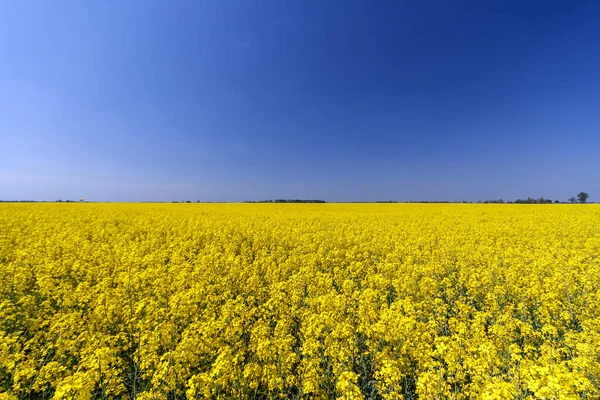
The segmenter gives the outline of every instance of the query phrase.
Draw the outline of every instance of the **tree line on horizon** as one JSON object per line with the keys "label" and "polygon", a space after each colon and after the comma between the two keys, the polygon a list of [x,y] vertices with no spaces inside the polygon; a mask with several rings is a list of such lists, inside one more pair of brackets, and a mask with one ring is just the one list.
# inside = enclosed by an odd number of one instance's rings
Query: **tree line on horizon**
{"label": "tree line on horizon", "polygon": [[[543,197],[535,198],[529,197],[526,199],[518,199],[514,201],[505,201],[502,199],[480,201],[476,203],[491,204],[559,204],[569,203],[574,204],[578,203],[582,204],[586,203],[590,196],[587,192],[581,192],[574,196],[569,198],[567,202],[563,202],[556,200],[547,199]],[[270,200],[248,201],[242,203],[328,203],[327,201],[315,199],[268,199]],[[465,201],[406,201],[384,200],[382,201],[370,201],[332,202],[335,203],[456,203],[469,204],[475,202]],[[83,202],[83,198],[78,201],[70,200],[59,200],[52,201],[20,200],[0,200],[0,202],[34,203],[39,202],[64,202],[68,203]],[[188,199],[187,201],[173,201],[170,203],[194,203]],[[214,202],[197,200],[195,203],[216,203]],[[159,203],[169,203],[167,202],[156,202]]]}
{"label": "tree line on horizon", "polygon": [[527,199],[518,199],[514,201],[505,201],[501,199],[497,200],[488,200],[481,202],[487,204],[552,204],[569,203],[573,204],[580,203],[582,204],[587,202],[588,198],[590,197],[588,193],[584,192],[580,192],[577,196],[570,197],[567,202],[562,202],[559,200],[555,200],[547,199],[543,197],[537,198],[528,197]]}
{"label": "tree line on horizon", "polygon": [[316,199],[312,200],[296,199],[269,199],[271,200],[251,201],[244,201],[244,203],[326,203],[326,201],[324,200],[320,200]]}

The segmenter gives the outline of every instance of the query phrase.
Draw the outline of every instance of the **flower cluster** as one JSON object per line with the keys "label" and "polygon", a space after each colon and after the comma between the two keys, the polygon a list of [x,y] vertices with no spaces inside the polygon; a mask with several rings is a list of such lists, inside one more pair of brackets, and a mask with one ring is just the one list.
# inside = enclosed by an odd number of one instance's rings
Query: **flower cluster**
{"label": "flower cluster", "polygon": [[5,204],[0,206],[0,399],[43,398],[132,398],[141,399],[186,398],[496,399],[572,399],[600,397],[600,206],[336,204]]}

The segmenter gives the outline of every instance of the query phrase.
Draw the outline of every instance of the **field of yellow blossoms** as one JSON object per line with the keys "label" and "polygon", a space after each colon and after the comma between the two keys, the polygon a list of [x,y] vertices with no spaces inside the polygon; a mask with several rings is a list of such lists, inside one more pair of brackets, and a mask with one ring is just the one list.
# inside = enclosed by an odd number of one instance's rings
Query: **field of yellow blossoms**
{"label": "field of yellow blossoms", "polygon": [[156,399],[236,398],[451,399],[600,399],[600,206],[593,205],[243,204],[75,204],[2,204],[0,208],[0,399],[54,398],[59,399],[117,398]]}

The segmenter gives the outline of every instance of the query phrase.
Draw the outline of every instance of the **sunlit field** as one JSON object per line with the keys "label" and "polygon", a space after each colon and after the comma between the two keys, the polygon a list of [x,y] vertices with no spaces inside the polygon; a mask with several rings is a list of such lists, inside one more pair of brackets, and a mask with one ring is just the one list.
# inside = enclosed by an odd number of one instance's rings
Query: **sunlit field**
{"label": "sunlit field", "polygon": [[517,399],[575,399],[600,397],[600,205],[238,204],[75,204],[1,204],[0,214],[0,399],[55,398],[172,398]]}

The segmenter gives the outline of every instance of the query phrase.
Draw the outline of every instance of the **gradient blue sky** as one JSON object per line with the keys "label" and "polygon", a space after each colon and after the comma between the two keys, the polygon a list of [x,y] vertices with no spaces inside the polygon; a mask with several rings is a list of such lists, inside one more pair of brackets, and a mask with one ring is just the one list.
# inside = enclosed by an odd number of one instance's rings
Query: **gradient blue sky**
{"label": "gradient blue sky", "polygon": [[542,196],[564,200],[582,190],[591,193],[591,201],[600,201],[600,1],[290,1],[286,0],[232,1],[46,1],[8,0],[0,2],[0,199],[85,199],[106,201],[177,200],[236,201],[275,198],[317,198],[331,201],[410,200],[477,200]]}

